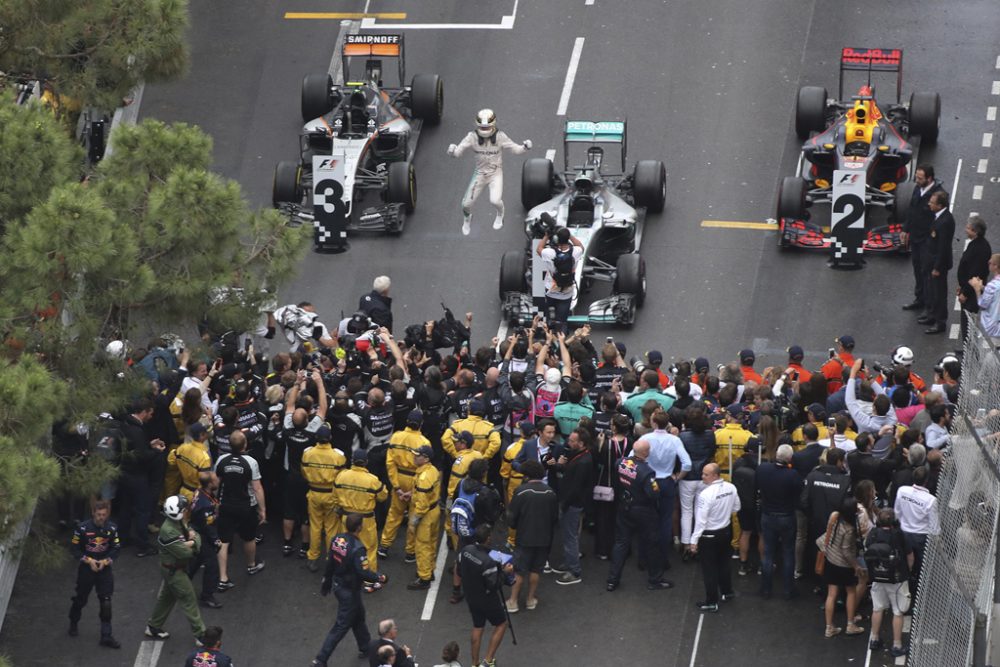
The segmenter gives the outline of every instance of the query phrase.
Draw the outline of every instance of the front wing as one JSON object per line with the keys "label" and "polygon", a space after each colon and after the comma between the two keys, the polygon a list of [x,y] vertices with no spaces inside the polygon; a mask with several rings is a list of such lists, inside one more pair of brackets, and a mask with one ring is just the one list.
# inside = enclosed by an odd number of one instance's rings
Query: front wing
{"label": "front wing", "polygon": [[[778,220],[779,245],[784,248],[798,248],[816,250],[830,250],[831,244],[829,229],[807,220],[782,218]],[[907,250],[908,246],[902,240],[902,224],[895,224],[882,225],[868,230],[863,245],[864,252],[875,253],[902,252]]]}

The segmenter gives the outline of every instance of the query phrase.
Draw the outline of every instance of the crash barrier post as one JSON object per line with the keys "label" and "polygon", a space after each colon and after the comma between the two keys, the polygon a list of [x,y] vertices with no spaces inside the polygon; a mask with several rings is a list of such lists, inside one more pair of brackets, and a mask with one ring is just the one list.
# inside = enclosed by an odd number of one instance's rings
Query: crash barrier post
{"label": "crash barrier post", "polygon": [[30,529],[33,513],[24,519],[6,542],[0,545],[0,631],[2,628],[12,591],[17,575],[21,558],[21,546]]}
{"label": "crash barrier post", "polygon": [[951,445],[945,449],[936,495],[940,517],[940,534],[928,538],[915,604],[910,637],[910,667],[939,667],[943,665],[986,666],[988,644],[997,625],[991,622],[998,557],[997,542],[1000,501],[1000,355],[996,347],[1000,341],[986,335],[977,318],[973,318],[964,347],[958,408],[952,419]]}

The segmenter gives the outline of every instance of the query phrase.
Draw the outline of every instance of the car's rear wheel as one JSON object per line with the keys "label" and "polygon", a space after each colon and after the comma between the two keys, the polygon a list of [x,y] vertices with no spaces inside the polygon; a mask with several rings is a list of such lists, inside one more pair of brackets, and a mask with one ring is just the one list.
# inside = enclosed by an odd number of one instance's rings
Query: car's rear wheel
{"label": "car's rear wheel", "polygon": [[777,217],[795,220],[803,219],[805,213],[806,203],[806,181],[798,177],[783,177],[780,187],[778,197]]}
{"label": "car's rear wheel", "polygon": [[421,119],[432,125],[438,124],[443,116],[443,82],[438,75],[426,74],[419,74],[414,76],[411,85],[411,109],[415,118]]}
{"label": "car's rear wheel", "polygon": [[299,164],[289,161],[279,161],[275,168],[272,191],[272,202],[275,207],[283,203],[300,203],[302,196],[300,183],[301,171]]}
{"label": "car's rear wheel", "polygon": [[810,86],[802,86],[798,92],[795,117],[796,133],[800,140],[806,140],[812,132],[819,132],[825,129],[827,96],[827,91],[824,87]]}
{"label": "car's rear wheel", "polygon": [[900,224],[905,221],[907,212],[916,184],[910,180],[897,185],[894,200],[889,212],[891,222]]}
{"label": "car's rear wheel", "polygon": [[303,121],[307,122],[329,113],[334,108],[333,82],[330,74],[325,73],[321,74],[309,74],[305,76],[302,83],[301,98],[301,110]]}
{"label": "car's rear wheel", "polygon": [[389,164],[387,180],[387,198],[390,203],[400,203],[404,205],[406,213],[412,213],[416,206],[417,192],[415,170],[411,162],[395,162]]}
{"label": "car's rear wheel", "polygon": [[523,251],[511,250],[504,253],[501,262],[499,282],[499,297],[502,302],[508,292],[526,293],[527,257]]}
{"label": "car's rear wheel", "polygon": [[666,172],[664,164],[658,160],[644,160],[637,163],[634,170],[633,182],[635,203],[639,207],[646,207],[649,213],[658,213],[662,211],[665,205],[666,195]]}
{"label": "car's rear wheel", "polygon": [[910,134],[920,136],[923,142],[931,145],[937,141],[940,123],[940,97],[937,93],[923,92],[916,92],[911,95],[909,111],[909,124]]}
{"label": "car's rear wheel", "polygon": [[646,287],[645,264],[643,258],[638,253],[622,254],[618,259],[616,265],[616,273],[613,291],[617,294],[634,294],[636,305],[642,308],[646,294]]}
{"label": "car's rear wheel", "polygon": [[549,200],[552,196],[552,189],[554,170],[553,161],[543,158],[532,158],[525,161],[522,168],[521,198],[523,207],[529,210]]}

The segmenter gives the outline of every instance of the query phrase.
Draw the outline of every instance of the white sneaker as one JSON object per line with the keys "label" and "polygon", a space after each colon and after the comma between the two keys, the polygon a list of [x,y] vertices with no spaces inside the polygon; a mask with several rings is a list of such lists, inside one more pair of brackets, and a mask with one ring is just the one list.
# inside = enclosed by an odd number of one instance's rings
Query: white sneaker
{"label": "white sneaker", "polygon": [[464,216],[462,228],[462,234],[466,236],[470,235],[471,229],[471,216]]}
{"label": "white sneaker", "polygon": [[493,230],[499,230],[503,228],[503,216],[497,215],[494,221],[493,226]]}

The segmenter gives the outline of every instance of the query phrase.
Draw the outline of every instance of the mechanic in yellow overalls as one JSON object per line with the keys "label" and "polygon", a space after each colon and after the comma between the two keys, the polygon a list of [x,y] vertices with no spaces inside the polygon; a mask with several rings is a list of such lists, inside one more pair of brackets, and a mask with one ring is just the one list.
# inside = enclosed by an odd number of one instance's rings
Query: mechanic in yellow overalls
{"label": "mechanic in yellow overalls", "polygon": [[473,399],[469,407],[469,417],[457,420],[444,432],[441,439],[444,450],[453,457],[457,457],[456,448],[454,442],[456,435],[464,431],[471,433],[475,439],[472,448],[478,451],[488,460],[498,453],[501,445],[500,433],[493,424],[485,419],[486,409],[485,403],[479,399]]}
{"label": "mechanic in yellow overalls", "polygon": [[[519,453],[525,441],[533,436],[535,431],[534,424],[528,420],[523,420],[518,425],[522,436],[510,444],[504,452],[500,470],[501,477],[506,480],[505,497],[505,504],[509,507],[514,493],[523,481],[525,475],[513,469],[512,464]],[[507,546],[512,549],[516,544],[516,530],[512,527],[508,528]]]}
{"label": "mechanic in yellow overalls", "polygon": [[301,459],[301,473],[308,487],[307,497],[308,507],[310,539],[307,555],[309,571],[314,572],[318,570],[322,546],[330,543],[333,537],[340,532],[340,516],[337,512],[337,497],[334,491],[334,484],[338,477],[347,467],[347,460],[342,452],[331,445],[332,433],[330,428],[324,425],[316,431],[316,444],[305,449]]}
{"label": "mechanic in yellow overalls", "polygon": [[[352,455],[351,467],[338,475],[334,484],[338,512],[342,517],[354,512],[363,516],[363,523],[359,537],[367,550],[371,571],[377,571],[377,554],[378,538],[374,510],[377,502],[384,502],[388,496],[388,491],[382,482],[366,469],[368,457],[367,450],[355,449]],[[365,584],[366,591],[371,592],[380,588],[382,584]]]}
{"label": "mechanic in yellow overalls", "polygon": [[[726,410],[725,424],[714,432],[717,447],[714,462],[719,465],[722,478],[731,483],[731,465],[744,454],[747,442],[753,437],[753,433],[743,427],[743,407],[737,403],[729,406]],[[740,531],[735,512],[732,517],[732,542],[733,548],[738,548]]]}
{"label": "mechanic in yellow overalls", "polygon": [[[452,500],[457,486],[467,475],[469,467],[474,460],[485,458],[483,454],[472,448],[475,438],[469,431],[460,431],[453,438],[453,448],[455,452],[455,459],[452,465],[447,490],[447,508],[450,512]],[[445,521],[446,530],[453,548],[457,549],[458,545],[457,539],[451,528],[450,521]]]}
{"label": "mechanic in yellow overalls", "polygon": [[[391,547],[406,512],[413,505],[412,498],[417,465],[414,459],[416,450],[423,446],[429,446],[431,442],[420,432],[423,416],[419,410],[412,410],[408,415],[405,429],[392,434],[389,440],[386,463],[388,475],[393,491],[390,497],[390,506],[381,537],[378,556],[387,558],[387,551]],[[412,530],[407,528],[405,546],[405,562],[414,562],[414,536]]]}
{"label": "mechanic in yellow overalls", "polygon": [[178,472],[180,485],[179,493],[192,503],[195,494],[200,488],[199,474],[203,472],[212,472],[212,463],[207,444],[208,436],[207,428],[201,422],[195,422],[188,429],[188,433],[191,439],[172,450],[168,455],[168,470],[174,468]]}
{"label": "mechanic in yellow overalls", "polygon": [[417,578],[406,587],[410,590],[423,590],[429,588],[433,574],[438,543],[438,533],[440,521],[440,472],[430,463],[433,456],[433,448],[428,445],[422,445],[417,450],[414,457],[417,469],[409,511],[410,515],[408,525],[415,538],[415,550]]}

